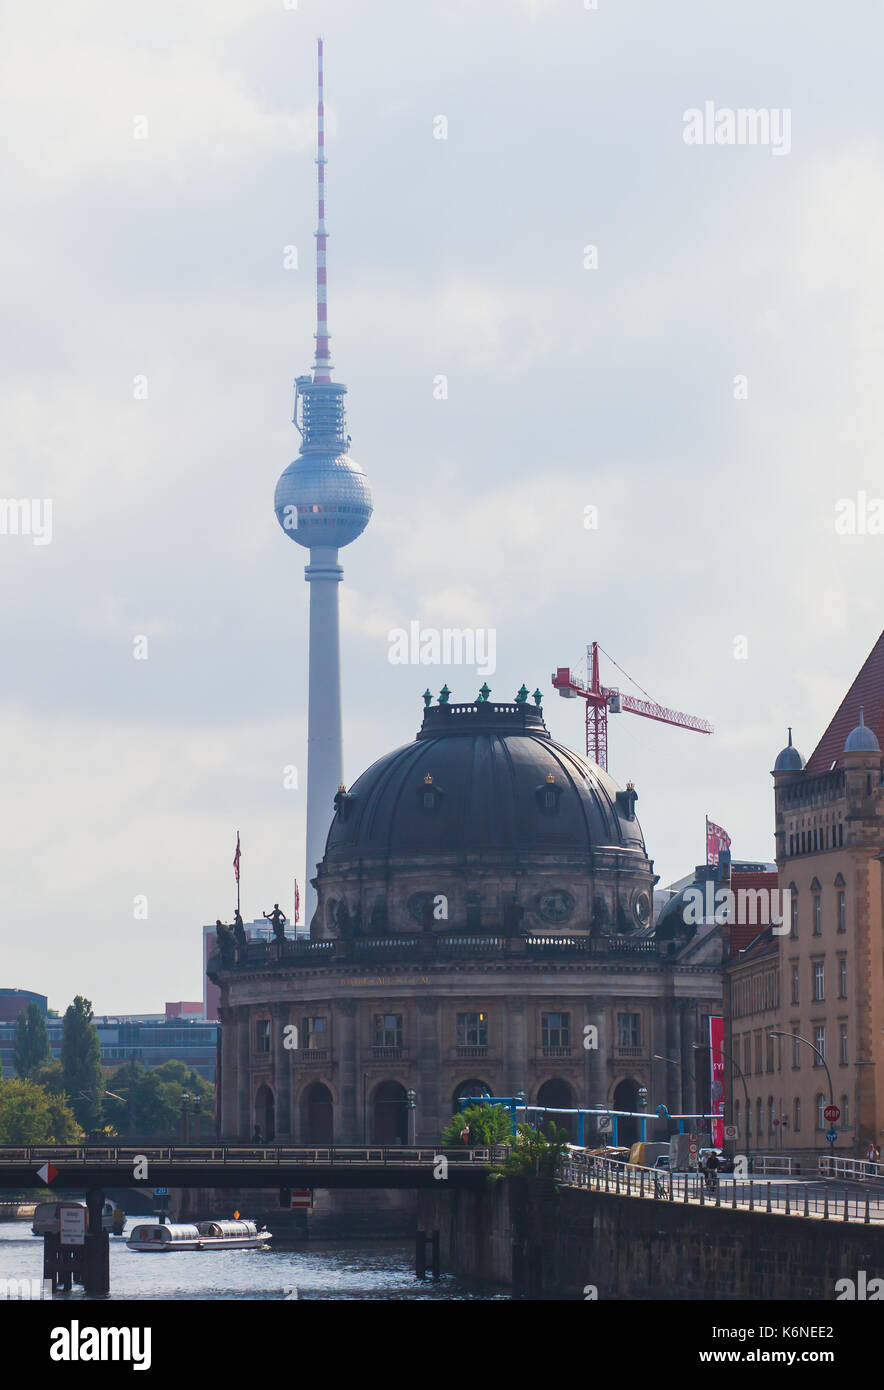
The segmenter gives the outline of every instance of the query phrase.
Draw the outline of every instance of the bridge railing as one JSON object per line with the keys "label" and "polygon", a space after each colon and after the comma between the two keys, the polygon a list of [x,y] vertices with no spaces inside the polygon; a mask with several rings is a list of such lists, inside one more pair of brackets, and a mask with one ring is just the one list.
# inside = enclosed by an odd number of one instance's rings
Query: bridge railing
{"label": "bridge railing", "polygon": [[139,1160],[168,1165],[224,1165],[229,1166],[259,1164],[273,1167],[304,1164],[318,1166],[367,1165],[395,1166],[432,1165],[443,1155],[450,1164],[489,1164],[502,1160],[508,1151],[508,1146],[446,1148],[441,1146],[287,1146],[265,1145],[183,1146],[152,1146],[85,1145],[81,1146],[0,1146],[0,1171],[6,1166],[39,1166],[47,1162],[58,1165],[133,1167]]}
{"label": "bridge railing", "polygon": [[821,1155],[818,1161],[819,1175],[824,1178],[845,1179],[849,1181],[884,1181],[884,1163],[830,1155]]}
{"label": "bridge railing", "polygon": [[618,1162],[573,1149],[559,1169],[559,1180],[562,1184],[604,1193],[640,1199],[676,1202],[734,1210],[867,1224],[884,1223],[884,1198],[868,1189],[851,1193],[849,1186],[839,1187],[828,1184],[812,1187],[811,1181],[794,1182],[772,1175],[765,1178],[720,1174],[714,1193],[707,1190],[702,1175],[696,1172],[677,1173]]}

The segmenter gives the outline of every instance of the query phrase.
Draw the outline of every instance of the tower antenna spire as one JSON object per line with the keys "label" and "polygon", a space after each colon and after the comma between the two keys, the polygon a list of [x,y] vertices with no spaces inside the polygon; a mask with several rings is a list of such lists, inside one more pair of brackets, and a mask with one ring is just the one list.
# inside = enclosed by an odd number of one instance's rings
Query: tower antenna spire
{"label": "tower antenna spire", "polygon": [[323,50],[323,40],[320,36],[317,41],[318,65],[317,146],[318,220],[316,234],[316,347],[313,374],[313,382],[330,382],[332,370],[329,346],[329,337],[327,317],[327,270],[326,266],[327,232],[325,221],[325,167],[326,163],[324,129]]}

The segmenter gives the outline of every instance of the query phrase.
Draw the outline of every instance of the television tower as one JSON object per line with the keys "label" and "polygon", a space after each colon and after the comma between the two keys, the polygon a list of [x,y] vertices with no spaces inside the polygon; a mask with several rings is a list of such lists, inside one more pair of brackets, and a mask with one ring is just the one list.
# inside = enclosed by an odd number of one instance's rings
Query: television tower
{"label": "television tower", "polygon": [[296,378],[293,422],[301,435],[300,455],[283,471],[275,490],[275,511],[281,527],[292,540],[310,550],[304,577],[310,586],[305,920],[309,925],[317,902],[311,880],[324,853],[326,837],[334,812],[334,799],[343,777],[338,586],[344,576],[337,551],[360,536],[372,514],[371,493],[363,470],[349,455],[350,436],[346,432],[344,402],[347,386],[333,381],[327,317],[324,108],[323,97],[323,40],[318,39],[318,223],[316,233],[316,346],[312,374]]}

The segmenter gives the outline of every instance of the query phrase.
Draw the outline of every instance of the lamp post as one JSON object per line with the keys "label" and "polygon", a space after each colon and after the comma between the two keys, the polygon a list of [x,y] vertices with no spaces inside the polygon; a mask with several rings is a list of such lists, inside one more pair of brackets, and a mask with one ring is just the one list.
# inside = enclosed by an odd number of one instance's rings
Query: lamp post
{"label": "lamp post", "polygon": [[[648,1104],[648,1090],[644,1085],[640,1085],[637,1090],[637,1102],[640,1110],[645,1111]],[[640,1119],[640,1138],[643,1143],[646,1138],[646,1116],[643,1114]]]}
{"label": "lamp post", "polygon": [[414,1146],[415,1142],[415,1119],[416,1093],[413,1089],[409,1089],[406,1094],[406,1101],[408,1109],[408,1142],[409,1146]]}
{"label": "lamp post", "polygon": [[188,1136],[188,1109],[191,1102],[194,1098],[187,1091],[183,1091],[181,1095],[182,1119],[182,1145],[187,1146],[189,1141]]}
{"label": "lamp post", "polygon": [[[823,1053],[818,1047],[807,1039],[800,1035],[772,1029],[768,1031],[770,1037],[786,1037],[794,1039],[808,1046],[819,1059],[827,1074],[830,1094],[830,1106],[834,1106],[833,1084],[830,1070]],[[830,1153],[834,1146],[834,1141],[830,1145]]]}
{"label": "lamp post", "polygon": [[[741,1079],[745,1095],[746,1115],[745,1125],[747,1132],[746,1137],[748,1142],[749,1134],[749,1123],[751,1111],[748,1089],[745,1075],[733,1057],[724,1051],[709,1044],[710,1050],[716,1052],[728,1062]],[[707,1044],[692,1043],[693,1050],[703,1050]]]}
{"label": "lamp post", "polygon": [[[696,1075],[694,1070],[682,1063],[677,1059],[667,1057],[661,1054],[652,1054],[652,1060],[660,1061],[678,1067],[684,1065],[690,1076],[696,1089]],[[680,1099],[679,1106],[683,1103]]]}

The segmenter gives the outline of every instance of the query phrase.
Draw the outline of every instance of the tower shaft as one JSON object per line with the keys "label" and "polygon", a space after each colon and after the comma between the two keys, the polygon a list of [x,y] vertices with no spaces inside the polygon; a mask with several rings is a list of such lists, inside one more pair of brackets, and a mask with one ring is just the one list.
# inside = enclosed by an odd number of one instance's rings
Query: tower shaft
{"label": "tower shaft", "polygon": [[307,878],[305,894],[305,920],[309,925],[316,907],[316,892],[310,880],[315,877],[317,864],[323,858],[328,831],[334,812],[334,798],[342,780],[343,770],[339,614],[339,585],[343,577],[336,548],[316,547],[310,549],[310,563],[305,569],[305,578],[310,586],[309,621],[309,651],[307,805]]}

